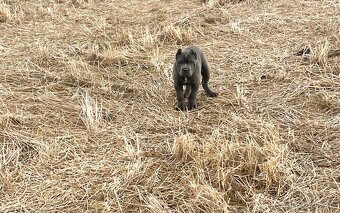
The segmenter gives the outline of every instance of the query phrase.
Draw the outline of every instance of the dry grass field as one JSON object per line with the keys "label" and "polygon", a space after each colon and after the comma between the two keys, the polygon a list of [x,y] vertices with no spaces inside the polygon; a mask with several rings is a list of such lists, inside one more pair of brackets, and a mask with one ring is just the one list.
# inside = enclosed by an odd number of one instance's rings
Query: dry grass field
{"label": "dry grass field", "polygon": [[[130,0],[0,0],[0,212],[213,212],[254,212],[307,212],[340,213],[340,2],[335,0]],[[172,81],[172,67],[177,49],[191,45],[197,45],[205,52],[211,67],[211,88],[220,94],[217,98],[207,98],[200,86],[197,110],[179,112],[174,109],[176,99]]]}

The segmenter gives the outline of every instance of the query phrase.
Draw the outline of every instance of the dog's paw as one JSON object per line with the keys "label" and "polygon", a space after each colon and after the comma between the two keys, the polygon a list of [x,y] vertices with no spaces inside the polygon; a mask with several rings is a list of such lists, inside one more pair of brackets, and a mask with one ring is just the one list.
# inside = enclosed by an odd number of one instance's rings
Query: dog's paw
{"label": "dog's paw", "polygon": [[184,102],[182,103],[178,103],[176,107],[177,112],[178,111],[182,111],[186,109],[186,106]]}
{"label": "dog's paw", "polygon": [[207,93],[207,96],[210,97],[217,97],[218,95],[218,93],[214,92],[210,91],[212,92]]}
{"label": "dog's paw", "polygon": [[193,110],[191,109],[197,108],[197,105],[196,101],[192,101],[191,103],[189,100],[188,106],[188,110]]}

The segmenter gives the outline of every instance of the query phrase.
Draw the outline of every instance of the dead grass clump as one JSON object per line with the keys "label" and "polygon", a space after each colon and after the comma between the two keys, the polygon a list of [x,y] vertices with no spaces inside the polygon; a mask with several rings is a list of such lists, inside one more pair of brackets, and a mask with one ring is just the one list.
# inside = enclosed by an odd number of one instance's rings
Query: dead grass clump
{"label": "dead grass clump", "polygon": [[107,67],[115,65],[120,66],[128,65],[129,61],[129,60],[126,56],[122,55],[117,55],[113,56],[111,53],[107,52],[106,54],[100,54],[92,53],[87,57],[87,61],[92,65],[98,66]]}
{"label": "dead grass clump", "polygon": [[[247,178],[247,181],[253,182],[250,184],[257,189],[272,189],[279,184],[283,183],[286,177],[287,173],[285,169],[287,160],[288,151],[286,146],[273,143],[268,143],[261,145],[250,139],[245,144],[237,143],[229,143],[222,147],[205,147],[199,158],[195,158],[195,160],[199,159],[203,160],[198,165],[203,168],[210,168],[209,175],[213,179],[214,186],[219,187],[222,189],[227,189],[238,188],[230,185],[233,181],[237,181],[237,176]],[[235,168],[235,170],[231,171],[227,168]],[[250,190],[245,187],[245,191]],[[230,183],[231,176],[233,177]]]}
{"label": "dead grass clump", "polygon": [[312,99],[312,103],[310,104],[316,103],[319,108],[326,111],[340,112],[340,101],[339,97],[335,94],[332,94],[324,93],[321,92],[317,94]]}
{"label": "dead grass clump", "polygon": [[58,53],[58,48],[52,45],[45,43],[47,44],[38,43],[36,47],[36,49],[34,49],[34,54],[32,57],[32,61],[35,65],[40,66],[46,68],[52,66],[58,67],[58,66],[62,64],[60,63],[63,56],[59,54]]}
{"label": "dead grass clump", "polygon": [[7,5],[3,4],[0,1],[0,23],[3,23],[9,21],[11,18],[11,13],[9,7]]}
{"label": "dead grass clump", "polygon": [[70,3],[76,5],[80,5],[86,3],[93,3],[93,0],[56,0],[53,2],[58,3]]}
{"label": "dead grass clump", "polygon": [[314,49],[312,49],[312,53],[311,58],[312,63],[315,63],[319,65],[326,65],[328,62],[328,57],[330,49],[330,44],[328,40],[327,39],[323,41],[319,41]]}
{"label": "dead grass clump", "polygon": [[108,50],[99,52],[100,51],[93,52],[87,55],[86,59],[90,65],[93,65],[101,67],[107,67],[114,66],[118,67],[127,66],[142,68],[146,68],[150,66],[151,64],[150,59],[149,61],[150,55],[146,54],[146,52],[142,46],[136,45],[132,45],[134,46],[117,49],[109,48]]}
{"label": "dead grass clump", "polygon": [[332,68],[332,73],[335,75],[340,75],[340,61],[336,63],[335,63],[333,67]]}
{"label": "dead grass clump", "polygon": [[5,126],[12,124],[14,125],[18,125],[23,123],[25,119],[24,117],[18,114],[14,113],[7,113],[1,116],[0,117],[0,125]]}
{"label": "dead grass clump", "polygon": [[108,35],[104,34],[98,32],[92,35],[92,40],[90,42],[93,50],[101,51],[105,50],[110,49],[111,46],[110,43],[111,38]]}
{"label": "dead grass clump", "polygon": [[157,47],[158,47],[159,40],[158,39],[158,32],[153,32],[148,28],[146,28],[142,35],[141,40],[140,38],[141,44],[141,46],[144,51],[148,51],[153,49]]}
{"label": "dead grass clump", "polygon": [[238,134],[232,133],[225,139],[221,138],[212,139],[210,142],[198,147],[198,151],[193,160],[192,172],[194,180],[198,183],[208,183],[219,192],[225,194],[225,199],[238,203],[242,203],[250,201],[254,195],[254,191],[259,190],[273,195],[277,195],[281,192],[277,189],[283,185],[287,184],[290,180],[289,176],[291,170],[288,157],[288,147],[280,143],[280,137],[277,129],[271,125],[263,124],[258,121],[250,122],[246,120],[238,118],[240,127],[232,127],[240,131]]}
{"label": "dead grass clump", "polygon": [[218,3],[222,6],[226,5],[227,4],[235,4],[240,3],[245,1],[247,0],[218,0]]}
{"label": "dead grass clump", "polygon": [[90,79],[86,79],[86,77],[82,76],[84,77],[77,76],[74,74],[69,74],[64,76],[60,79],[58,80],[62,81],[66,86],[69,86],[77,88],[81,87],[84,88],[88,88],[92,86],[94,86]]}
{"label": "dead grass clump", "polygon": [[72,3],[80,3],[78,4],[85,3],[93,3],[93,0],[72,0]]}
{"label": "dead grass clump", "polygon": [[240,3],[245,1],[247,0],[202,0],[202,2],[210,6],[218,4],[217,5],[223,6],[229,4],[235,4]]}
{"label": "dead grass clump", "polygon": [[87,34],[91,39],[88,46],[90,50],[102,52],[107,52],[118,47],[124,47],[132,49],[135,49],[139,51],[143,51],[148,52],[160,46],[159,34],[159,30],[150,30],[149,27],[144,27],[135,32],[133,31],[126,30],[123,28],[117,30],[113,33],[108,33],[107,24],[105,20],[100,19],[95,21],[97,23],[91,31],[87,30]]}
{"label": "dead grass clump", "polygon": [[102,119],[103,117],[103,107],[101,103],[98,103],[98,100],[91,97],[88,92],[86,92],[82,95],[81,104],[81,108],[82,110],[80,115],[83,122],[87,128],[89,130],[93,130],[95,131],[101,129],[104,120]]}
{"label": "dead grass clump", "polygon": [[228,204],[229,199],[225,199],[225,193],[218,191],[217,189],[213,187],[209,184],[191,182],[189,186],[192,194],[192,198],[191,199],[195,206],[196,205],[198,209],[203,212],[219,212],[228,213],[230,208]]}
{"label": "dead grass clump", "polygon": [[0,23],[11,22],[18,24],[22,21],[25,16],[25,13],[23,7],[20,6],[17,1],[8,1],[0,0]]}
{"label": "dead grass clump", "polygon": [[188,28],[184,28],[177,26],[169,25],[171,26],[168,26],[164,27],[160,34],[159,38],[162,42],[169,43],[174,43],[180,45],[188,44],[192,41],[194,33],[193,29],[189,27]]}
{"label": "dead grass clump", "polygon": [[185,134],[187,135],[181,135],[175,138],[172,150],[174,155],[176,159],[185,163],[186,162],[190,161],[195,157],[197,149],[197,144],[189,134]]}
{"label": "dead grass clump", "polygon": [[162,200],[158,197],[152,194],[147,194],[149,195],[142,195],[143,199],[146,204],[147,208],[153,213],[162,213],[169,212],[171,211],[166,202]]}
{"label": "dead grass clump", "polygon": [[237,104],[241,106],[244,106],[248,108],[247,102],[248,102],[247,94],[247,90],[246,90],[245,86],[238,84],[236,86],[236,92],[235,97],[237,101]]}
{"label": "dead grass clump", "polygon": [[335,46],[333,50],[332,48],[329,52],[328,57],[331,58],[340,57],[340,44],[336,46]]}
{"label": "dead grass clump", "polygon": [[[201,26],[203,27],[207,25],[208,24],[210,25],[225,24],[230,20],[223,18],[223,14],[224,15],[222,11],[216,8],[215,10],[211,9],[212,11],[212,13],[204,14],[204,22]],[[215,15],[218,14],[220,15]]]}
{"label": "dead grass clump", "polygon": [[133,45],[135,44],[135,40],[134,35],[132,32],[127,31],[123,28],[118,30],[117,30],[114,35],[112,39],[113,39],[113,45],[120,46]]}
{"label": "dead grass clump", "polygon": [[155,69],[158,73],[163,80],[164,78],[164,83],[165,83],[172,86],[172,66],[173,66],[172,62],[168,63],[165,63],[166,60],[164,59],[166,58],[165,54],[160,51],[157,47],[149,57],[150,61],[150,63]]}
{"label": "dead grass clump", "polygon": [[84,36],[83,41],[86,45],[89,50],[96,51],[104,51],[108,50],[113,47],[112,46],[113,41],[114,42],[116,33],[113,32],[109,30],[110,25],[105,17],[92,15],[87,17],[86,16],[86,21],[87,25],[86,26],[82,26],[83,36]]}
{"label": "dead grass clump", "polygon": [[340,56],[340,47],[339,42],[332,42],[327,39],[323,39],[325,40],[319,40],[313,48],[310,44],[308,47],[304,48],[303,52],[299,51],[304,54],[302,55],[311,55],[310,58],[312,63],[316,63],[316,64],[324,66],[329,65],[329,64],[333,58],[336,58]]}
{"label": "dead grass clump", "polygon": [[43,74],[42,80],[46,85],[50,85],[50,88],[59,89],[61,88],[57,86],[68,87],[72,87],[76,89],[83,88],[88,88],[96,86],[96,79],[99,78],[96,72],[91,71],[92,66],[91,66],[84,60],[76,60],[71,58],[67,58],[65,62],[62,62],[62,66],[60,67],[61,73],[55,70],[51,70],[47,71]]}
{"label": "dead grass clump", "polygon": [[[7,166],[14,167],[20,164],[25,164],[30,163],[33,159],[39,155],[44,146],[41,141],[29,137],[26,133],[18,131],[14,133],[13,130],[8,128],[4,134],[1,142],[2,148],[2,153],[1,153],[3,165],[2,166]],[[1,163],[0,167],[1,168]]]}

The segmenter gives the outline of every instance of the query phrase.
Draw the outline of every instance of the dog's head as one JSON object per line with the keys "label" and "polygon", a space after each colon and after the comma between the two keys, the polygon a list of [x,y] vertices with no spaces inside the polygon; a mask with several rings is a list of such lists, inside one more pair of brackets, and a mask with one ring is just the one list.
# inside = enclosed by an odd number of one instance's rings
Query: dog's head
{"label": "dog's head", "polygon": [[186,50],[182,51],[182,49],[178,49],[177,53],[176,54],[176,61],[178,69],[178,73],[180,77],[185,78],[190,78],[193,74],[195,70],[197,62],[197,55],[195,51],[193,50]]}

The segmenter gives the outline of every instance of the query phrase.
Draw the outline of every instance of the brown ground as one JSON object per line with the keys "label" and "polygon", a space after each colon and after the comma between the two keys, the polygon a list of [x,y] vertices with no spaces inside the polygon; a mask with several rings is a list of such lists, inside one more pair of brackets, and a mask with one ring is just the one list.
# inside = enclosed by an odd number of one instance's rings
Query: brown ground
{"label": "brown ground", "polygon": [[[316,212],[329,213],[340,212],[340,3],[336,0],[313,1],[309,0],[236,1],[226,0],[130,0],[0,0],[0,212]],[[202,48],[211,64],[211,86],[220,96],[208,99],[200,88],[198,109],[188,112],[174,111],[175,95],[172,83],[172,65],[177,48],[195,44]]]}

